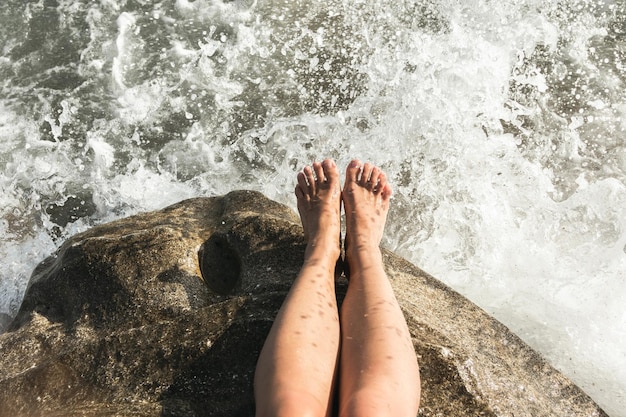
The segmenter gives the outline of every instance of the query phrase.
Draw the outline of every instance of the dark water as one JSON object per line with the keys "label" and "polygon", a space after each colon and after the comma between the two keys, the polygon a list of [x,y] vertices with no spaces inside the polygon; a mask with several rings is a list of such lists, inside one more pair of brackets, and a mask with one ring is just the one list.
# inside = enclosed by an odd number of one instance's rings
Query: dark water
{"label": "dark water", "polygon": [[296,172],[310,162],[330,155],[343,166],[353,157],[370,160],[387,170],[396,192],[384,244],[462,292],[504,322],[592,395],[612,416],[625,416],[626,402],[626,275],[626,5],[620,1],[541,1],[537,0],[479,1],[266,1],[30,1],[4,0],[0,15],[0,254],[5,261],[0,276],[0,314],[15,315],[32,268],[68,236],[89,226],[140,211],[156,209],[190,196],[222,194],[237,188],[251,188],[293,206],[292,191]]}

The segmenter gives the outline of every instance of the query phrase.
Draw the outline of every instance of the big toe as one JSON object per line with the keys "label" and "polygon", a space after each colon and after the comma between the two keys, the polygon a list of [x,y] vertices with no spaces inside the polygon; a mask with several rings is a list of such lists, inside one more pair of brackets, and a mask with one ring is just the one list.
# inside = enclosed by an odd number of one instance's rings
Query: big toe
{"label": "big toe", "polygon": [[356,159],[350,162],[346,169],[346,182],[356,182],[358,179],[360,172],[362,168],[362,162]]}

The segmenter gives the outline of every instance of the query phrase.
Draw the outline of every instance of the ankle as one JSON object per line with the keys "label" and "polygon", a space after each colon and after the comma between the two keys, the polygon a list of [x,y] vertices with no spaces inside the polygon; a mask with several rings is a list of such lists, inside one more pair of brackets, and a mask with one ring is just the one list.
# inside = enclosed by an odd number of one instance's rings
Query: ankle
{"label": "ankle", "polygon": [[349,265],[351,272],[354,272],[368,268],[375,267],[382,267],[382,253],[380,247],[376,245],[366,244],[358,245],[351,247],[346,250],[346,259]]}
{"label": "ankle", "polygon": [[341,253],[338,244],[334,242],[330,244],[313,241],[309,241],[305,250],[304,265],[319,265],[334,268],[338,258],[339,258]]}
{"label": "ankle", "polygon": [[361,258],[369,258],[373,256],[380,257],[382,256],[382,254],[378,240],[370,238],[369,236],[353,233],[346,236],[346,245],[345,249],[346,255],[356,259]]}

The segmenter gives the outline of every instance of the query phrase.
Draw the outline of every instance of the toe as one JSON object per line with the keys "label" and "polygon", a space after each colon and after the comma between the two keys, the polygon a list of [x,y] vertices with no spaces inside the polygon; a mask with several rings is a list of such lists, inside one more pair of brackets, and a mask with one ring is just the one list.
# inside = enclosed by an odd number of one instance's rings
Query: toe
{"label": "toe", "polygon": [[359,175],[361,171],[361,165],[362,165],[360,161],[355,159],[351,161],[346,170],[346,181],[357,182]]}
{"label": "toe", "polygon": [[322,166],[324,173],[326,179],[332,184],[336,183],[339,178],[339,174],[336,165],[334,161],[330,159],[323,160]]}
{"label": "toe", "polygon": [[300,171],[297,175],[297,182],[300,187],[304,190],[308,188],[308,184],[306,172],[303,170],[304,171]]}
{"label": "toe", "polygon": [[373,191],[377,191],[380,187],[379,186],[379,182],[381,173],[382,173],[378,167],[374,166],[372,169],[371,174],[369,181],[370,186]]}
{"label": "toe", "polygon": [[315,190],[315,177],[312,169],[309,165],[303,168],[303,173],[306,179],[307,184],[307,188],[311,194],[313,194]]}
{"label": "toe", "polygon": [[304,197],[305,194],[308,190],[308,186],[306,178],[304,172],[299,172],[297,176],[297,183],[295,193],[296,191],[296,196],[299,198]]}
{"label": "toe", "polygon": [[370,180],[371,175],[373,166],[368,162],[366,162],[363,166],[363,170],[360,178],[359,183],[364,186],[367,186]]}
{"label": "toe", "polygon": [[319,162],[314,162],[313,165],[313,169],[315,173],[317,184],[323,183],[326,180],[323,168],[321,163]]}
{"label": "toe", "polygon": [[370,188],[370,180],[372,173],[372,166],[373,165],[368,162],[366,162],[363,166],[363,172],[361,173],[361,177],[358,183],[365,187]]}
{"label": "toe", "polygon": [[391,196],[393,192],[391,185],[386,181],[386,177],[383,177],[383,181],[381,181],[380,185],[381,195],[384,201],[388,201]]}

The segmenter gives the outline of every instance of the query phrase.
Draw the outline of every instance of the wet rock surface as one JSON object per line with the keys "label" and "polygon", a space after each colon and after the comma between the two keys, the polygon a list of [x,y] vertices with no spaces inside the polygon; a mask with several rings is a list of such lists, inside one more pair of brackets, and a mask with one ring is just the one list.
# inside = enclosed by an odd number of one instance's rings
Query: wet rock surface
{"label": "wet rock surface", "polygon": [[[252,379],[257,358],[276,313],[300,267],[305,245],[298,216],[291,210],[254,192],[238,191],[222,197],[189,199],[160,211],[138,215],[93,228],[68,240],[56,253],[34,270],[21,310],[10,324],[3,318],[6,331],[0,337],[0,416],[254,416]],[[421,416],[607,416],[591,399],[506,328],[468,300],[398,256],[384,252],[386,269],[410,327],[422,376]],[[345,295],[347,280],[336,282],[339,301]]]}

